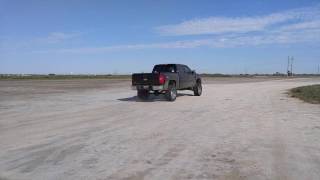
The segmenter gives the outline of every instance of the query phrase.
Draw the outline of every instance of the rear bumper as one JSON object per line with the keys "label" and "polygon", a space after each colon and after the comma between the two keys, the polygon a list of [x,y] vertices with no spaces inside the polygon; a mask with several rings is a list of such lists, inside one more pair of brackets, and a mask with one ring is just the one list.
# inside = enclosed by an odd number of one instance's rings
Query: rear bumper
{"label": "rear bumper", "polygon": [[132,86],[131,89],[134,90],[142,90],[157,91],[161,91],[165,90],[164,85],[155,86],[145,85],[138,85],[136,86]]}

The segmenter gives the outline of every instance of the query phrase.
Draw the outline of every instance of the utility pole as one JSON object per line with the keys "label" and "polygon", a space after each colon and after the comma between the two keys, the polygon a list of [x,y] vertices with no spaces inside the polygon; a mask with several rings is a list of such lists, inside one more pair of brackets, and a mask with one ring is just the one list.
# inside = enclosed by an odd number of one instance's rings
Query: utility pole
{"label": "utility pole", "polygon": [[291,68],[290,66],[291,72],[291,76],[293,76],[293,67],[294,57],[291,57]]}
{"label": "utility pole", "polygon": [[287,69],[286,73],[287,71],[287,75],[288,77],[290,73],[289,72],[289,68],[290,60],[290,56],[288,56]]}
{"label": "utility pole", "polygon": [[290,77],[288,76],[293,76],[293,66],[294,58],[295,57],[291,56],[292,57],[288,56],[287,69],[287,76]]}
{"label": "utility pole", "polygon": [[318,64],[318,75],[320,75],[320,64]]}

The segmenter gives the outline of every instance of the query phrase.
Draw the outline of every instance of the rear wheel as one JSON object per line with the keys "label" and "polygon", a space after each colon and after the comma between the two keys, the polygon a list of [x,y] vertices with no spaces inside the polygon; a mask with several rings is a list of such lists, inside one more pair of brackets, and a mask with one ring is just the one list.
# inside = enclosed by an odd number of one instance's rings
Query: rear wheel
{"label": "rear wheel", "polygon": [[138,98],[145,100],[149,98],[149,91],[147,90],[138,90],[137,93]]}
{"label": "rear wheel", "polygon": [[166,99],[169,101],[175,101],[177,96],[177,91],[175,83],[170,83],[168,87],[168,91],[166,93]]}
{"label": "rear wheel", "polygon": [[201,81],[197,81],[196,85],[193,89],[195,97],[196,96],[201,96],[202,92],[202,86]]}

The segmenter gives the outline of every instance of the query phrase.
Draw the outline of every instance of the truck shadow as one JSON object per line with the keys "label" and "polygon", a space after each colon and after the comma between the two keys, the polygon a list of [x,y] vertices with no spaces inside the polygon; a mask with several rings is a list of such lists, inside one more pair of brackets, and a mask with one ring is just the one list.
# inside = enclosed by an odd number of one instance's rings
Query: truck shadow
{"label": "truck shadow", "polygon": [[[138,96],[127,97],[129,98],[124,98],[116,99],[120,101],[135,102],[150,102],[163,101],[167,101],[167,100],[164,95],[160,94],[161,95],[156,96],[152,94],[151,94],[148,99],[143,100],[137,97]],[[177,98],[183,96],[193,96],[192,94],[178,93],[177,96]]]}

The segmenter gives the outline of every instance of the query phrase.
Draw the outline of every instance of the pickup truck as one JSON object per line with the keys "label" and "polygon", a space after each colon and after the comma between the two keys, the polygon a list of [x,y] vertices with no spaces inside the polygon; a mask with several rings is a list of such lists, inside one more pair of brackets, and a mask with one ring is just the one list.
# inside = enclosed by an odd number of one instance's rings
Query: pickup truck
{"label": "pickup truck", "polygon": [[137,96],[141,99],[146,100],[152,93],[157,96],[163,93],[168,101],[175,101],[177,96],[177,90],[192,90],[195,96],[201,96],[202,90],[201,77],[196,72],[191,70],[188,66],[180,64],[160,64],[154,66],[152,73],[138,73],[132,74],[132,89],[137,90]]}

